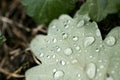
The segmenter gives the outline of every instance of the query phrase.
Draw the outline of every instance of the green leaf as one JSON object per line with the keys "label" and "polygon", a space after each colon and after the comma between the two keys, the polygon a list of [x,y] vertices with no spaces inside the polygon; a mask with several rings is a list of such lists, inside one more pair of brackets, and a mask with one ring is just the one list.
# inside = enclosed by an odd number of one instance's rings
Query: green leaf
{"label": "green leaf", "polygon": [[36,22],[41,23],[49,23],[52,19],[57,18],[60,14],[69,13],[75,6],[76,0],[28,0],[30,1],[26,0],[22,0],[21,3],[22,1],[23,7],[24,5],[27,12],[27,14],[33,18]]}
{"label": "green leaf", "polygon": [[93,20],[98,22],[102,20],[109,14],[115,13],[119,11],[120,11],[120,0],[87,0],[86,3],[83,4],[80,9],[77,13],[76,16],[79,16],[81,14],[89,14],[90,18]]}
{"label": "green leaf", "polygon": [[120,80],[120,53],[120,48],[119,50],[120,44],[120,28],[116,28],[111,31],[104,41],[102,40],[100,32],[96,23],[94,22],[89,22],[89,17],[86,15],[81,15],[77,18],[72,19],[72,18],[67,15],[62,15],[58,20],[54,20],[49,26],[49,31],[47,36],[40,35],[36,36],[33,40],[30,45],[30,47],[32,51],[37,58],[42,61],[42,64],[28,70],[25,75],[26,75],[26,80]]}
{"label": "green leaf", "polygon": [[0,47],[6,39],[5,38],[1,32],[0,33]]}

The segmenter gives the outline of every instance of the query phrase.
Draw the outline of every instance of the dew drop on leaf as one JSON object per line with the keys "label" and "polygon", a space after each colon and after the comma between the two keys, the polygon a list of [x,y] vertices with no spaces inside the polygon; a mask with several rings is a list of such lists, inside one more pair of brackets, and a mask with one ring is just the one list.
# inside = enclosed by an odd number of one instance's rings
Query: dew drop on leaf
{"label": "dew drop on leaf", "polygon": [[71,55],[73,51],[72,50],[71,48],[66,48],[64,51],[65,54],[67,55]]}
{"label": "dew drop on leaf", "polygon": [[67,63],[65,61],[61,60],[60,63],[61,65],[65,65]]}
{"label": "dew drop on leaf", "polygon": [[43,57],[44,54],[43,53],[39,53],[39,56],[42,57]]}
{"label": "dew drop on leaf", "polygon": [[84,45],[85,47],[89,46],[94,43],[95,39],[94,37],[86,37],[84,41]]}
{"label": "dew drop on leaf", "polygon": [[65,33],[62,33],[63,40],[64,39],[65,39],[69,36]]}
{"label": "dew drop on leaf", "polygon": [[78,46],[75,47],[76,50],[80,50],[80,47]]}
{"label": "dew drop on leaf", "polygon": [[77,41],[78,39],[78,37],[74,36],[73,37],[73,41]]}
{"label": "dew drop on leaf", "polygon": [[57,41],[57,39],[53,39],[53,43],[56,43]]}
{"label": "dew drop on leaf", "polygon": [[96,73],[96,65],[93,63],[89,63],[86,68],[86,73],[89,78],[92,79],[95,77]]}
{"label": "dew drop on leaf", "polygon": [[64,72],[60,70],[55,72],[54,72],[53,76],[55,80],[62,78],[64,76]]}
{"label": "dew drop on leaf", "polygon": [[84,20],[81,20],[77,25],[77,27],[80,27],[84,25]]}
{"label": "dew drop on leaf", "polygon": [[109,46],[113,46],[114,45],[116,41],[114,37],[112,36],[110,36],[105,39],[105,43]]}

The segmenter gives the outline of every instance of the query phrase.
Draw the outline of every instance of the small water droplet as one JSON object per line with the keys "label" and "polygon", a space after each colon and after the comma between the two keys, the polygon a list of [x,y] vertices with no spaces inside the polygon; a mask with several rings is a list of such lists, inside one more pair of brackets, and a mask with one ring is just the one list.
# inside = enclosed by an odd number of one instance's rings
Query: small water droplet
{"label": "small water droplet", "polygon": [[53,39],[53,43],[56,43],[57,41],[57,39]]}
{"label": "small water droplet", "polygon": [[113,46],[114,45],[116,41],[114,37],[112,36],[110,36],[105,39],[105,43],[109,46]]}
{"label": "small water droplet", "polygon": [[66,48],[64,51],[65,54],[67,55],[71,55],[73,51],[72,50],[71,48]]}
{"label": "small water droplet", "polygon": [[81,77],[81,75],[79,74],[76,76]]}
{"label": "small water droplet", "polygon": [[47,55],[47,58],[50,59],[50,55]]}
{"label": "small water droplet", "polygon": [[63,39],[66,39],[68,36],[66,33],[62,33]]}
{"label": "small water droplet", "polygon": [[86,69],[86,73],[90,79],[93,79],[95,77],[96,73],[96,67],[94,63],[91,63],[87,65]]}
{"label": "small water droplet", "polygon": [[65,65],[67,63],[65,61],[61,60],[60,63],[61,65]]}
{"label": "small water droplet", "polygon": [[60,52],[61,48],[58,47],[57,50],[57,52]]}
{"label": "small water droplet", "polygon": [[53,75],[54,79],[59,79],[63,77],[65,75],[63,71],[60,70],[60,71],[53,72],[55,73]]}
{"label": "small water droplet", "polygon": [[56,72],[58,70],[54,69],[53,68],[53,72]]}
{"label": "small water droplet", "polygon": [[73,41],[77,41],[78,39],[78,37],[74,36],[73,37]]}
{"label": "small water droplet", "polygon": [[98,36],[102,35],[101,34],[98,28],[96,31],[96,35]]}
{"label": "small water droplet", "polygon": [[84,25],[84,20],[81,20],[77,25],[77,27],[80,27]]}
{"label": "small water droplet", "polygon": [[99,52],[100,51],[99,48],[95,48],[97,49],[94,51]]}
{"label": "small water droplet", "polygon": [[41,53],[39,55],[40,57],[44,57],[42,56],[45,54]]}
{"label": "small water droplet", "polygon": [[56,28],[55,24],[54,26],[53,24],[52,28]]}
{"label": "small water droplet", "polygon": [[85,40],[84,45],[85,47],[89,46],[94,43],[95,39],[94,37],[86,37]]}
{"label": "small water droplet", "polygon": [[78,46],[75,47],[76,50],[80,50],[80,47]]}
{"label": "small water droplet", "polygon": [[55,55],[51,56],[54,58],[57,56]]}
{"label": "small water droplet", "polygon": [[75,58],[72,62],[73,64],[78,62]]}

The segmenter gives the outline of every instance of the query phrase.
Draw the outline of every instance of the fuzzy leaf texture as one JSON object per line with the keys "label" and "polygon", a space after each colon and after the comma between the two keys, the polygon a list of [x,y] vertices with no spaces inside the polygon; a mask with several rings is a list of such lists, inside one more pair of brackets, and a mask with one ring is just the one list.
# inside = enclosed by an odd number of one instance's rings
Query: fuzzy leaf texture
{"label": "fuzzy leaf texture", "polygon": [[57,19],[52,22],[49,26],[49,31],[47,36],[41,35],[36,36],[33,40],[30,45],[30,47],[32,51],[37,58],[42,61],[42,64],[32,68],[27,71],[25,75],[26,75],[26,80],[120,80],[120,32],[120,28],[118,27],[117,27],[110,32],[107,36],[104,41],[102,40],[101,35],[101,34],[96,23],[94,22],[89,22],[89,17],[86,15],[82,15],[77,18],[72,18],[67,15],[62,15],[57,21]]}
{"label": "fuzzy leaf texture", "polygon": [[22,3],[26,10],[27,14],[33,18],[37,23],[43,23],[48,24],[51,20],[60,16],[60,14],[69,13],[75,6],[76,0],[28,0],[30,1],[26,0],[21,0]]}
{"label": "fuzzy leaf texture", "polygon": [[80,11],[79,9],[76,15],[76,16],[82,14],[89,14],[90,18],[93,20],[98,22],[104,19],[108,14],[112,14],[115,13],[120,12],[120,0],[87,0],[86,3],[81,6]]}

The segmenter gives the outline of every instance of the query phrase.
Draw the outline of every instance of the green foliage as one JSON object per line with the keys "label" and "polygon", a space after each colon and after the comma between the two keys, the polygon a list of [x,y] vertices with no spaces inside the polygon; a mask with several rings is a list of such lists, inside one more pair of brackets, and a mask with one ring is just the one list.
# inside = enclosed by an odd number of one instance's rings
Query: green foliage
{"label": "green foliage", "polygon": [[0,47],[6,39],[5,38],[1,32],[0,33]]}
{"label": "green foliage", "polygon": [[31,69],[26,72],[26,80],[120,80],[120,48],[120,28],[118,27],[112,30],[107,36],[104,41],[102,40],[100,32],[96,23],[94,22],[89,22],[89,17],[86,15],[82,16],[82,15],[78,17],[73,19],[70,17],[66,15],[62,15],[58,20],[54,20],[49,26],[49,31],[47,36],[39,35],[31,42],[30,47],[32,51],[38,59],[42,61],[42,64]]}
{"label": "green foliage", "polygon": [[81,14],[89,14],[90,18],[93,20],[98,22],[102,20],[109,14],[115,13],[119,11],[120,11],[120,0],[87,0],[85,4],[82,5],[80,9],[77,13],[76,16],[78,15],[79,16]]}
{"label": "green foliage", "polygon": [[75,6],[76,0],[28,0],[30,1],[26,0],[22,0],[22,4],[24,5],[28,15],[32,17],[36,22],[41,23],[49,23],[51,20],[60,16],[60,14],[69,13]]}

